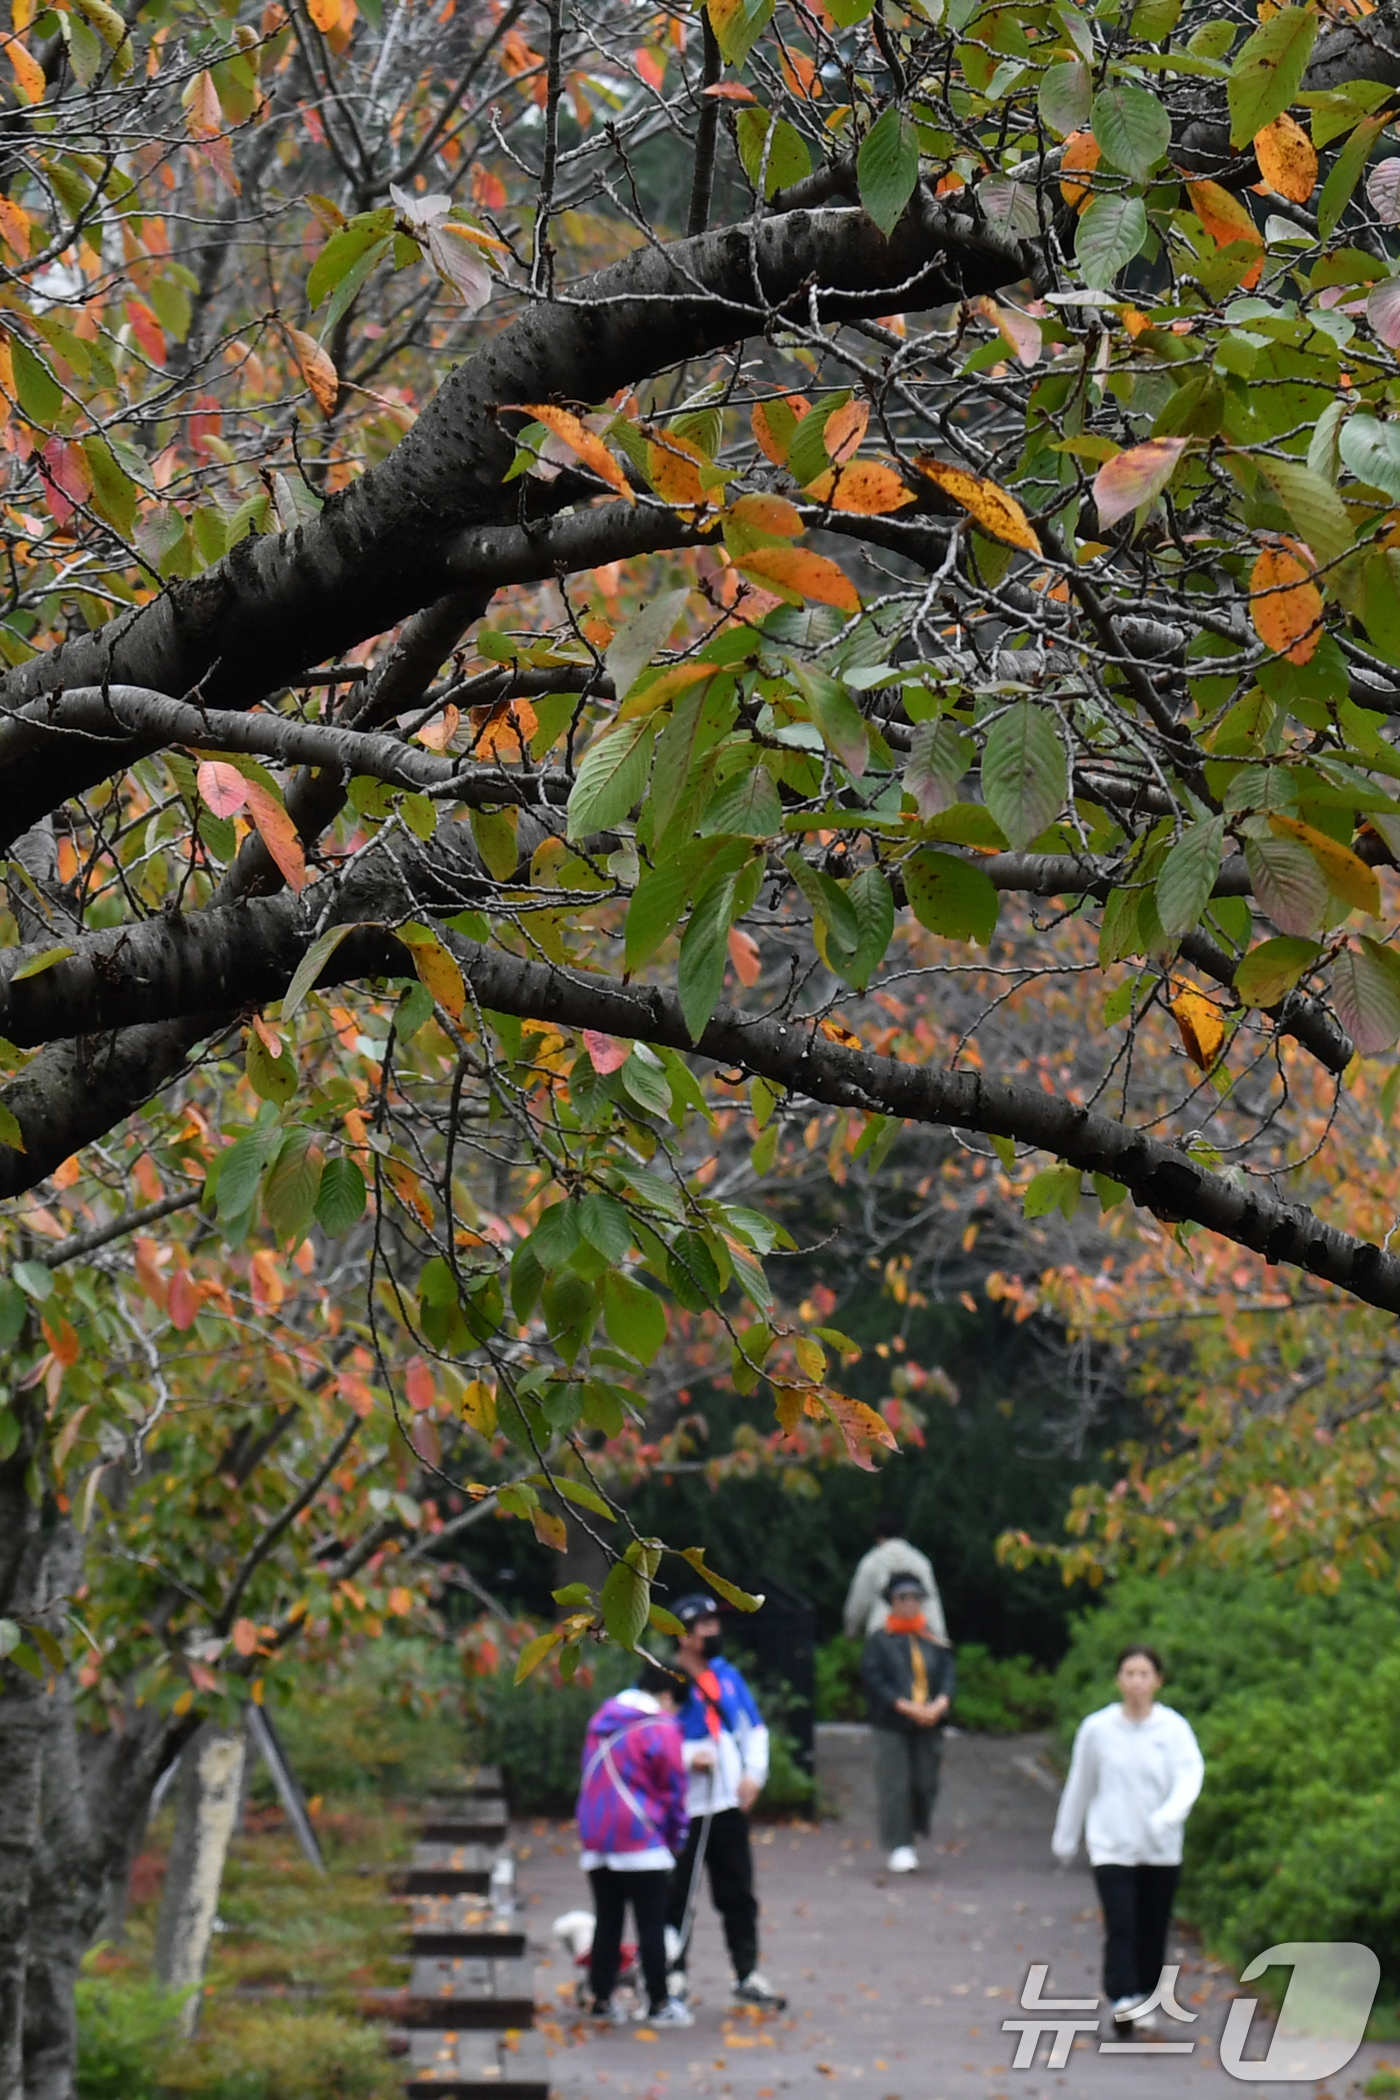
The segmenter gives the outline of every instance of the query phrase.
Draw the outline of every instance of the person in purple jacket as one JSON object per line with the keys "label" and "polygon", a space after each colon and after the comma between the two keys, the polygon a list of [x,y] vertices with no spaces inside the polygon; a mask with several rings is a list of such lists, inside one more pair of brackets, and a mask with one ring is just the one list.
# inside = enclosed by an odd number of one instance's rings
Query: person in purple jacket
{"label": "person in purple jacket", "polygon": [[625,1913],[630,1903],[636,1925],[641,1965],[649,2000],[648,2020],[655,2025],[686,2027],[694,2023],[686,2005],[668,1995],[664,1925],[672,1871],[687,1838],[686,1775],[677,1711],[687,1687],[670,1672],[646,1662],[636,1687],[606,1701],[590,1720],[585,1742],[578,1812],[583,1868],[588,1874],[594,1898],[595,1925],[589,1966],[594,2015],[622,2024],[627,2015],[613,2006]]}

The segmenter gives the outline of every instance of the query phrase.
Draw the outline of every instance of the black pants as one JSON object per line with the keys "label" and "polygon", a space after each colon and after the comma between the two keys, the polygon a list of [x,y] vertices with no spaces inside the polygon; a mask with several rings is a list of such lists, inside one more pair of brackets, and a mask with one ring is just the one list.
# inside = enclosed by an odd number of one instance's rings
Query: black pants
{"label": "black pants", "polygon": [[659,2011],[667,2001],[664,1927],[670,1877],[663,1868],[630,1872],[603,1867],[590,1870],[589,1877],[594,1899],[595,1925],[590,1961],[590,1983],[596,2003],[608,2001],[616,1985],[625,1912],[630,1902],[636,1924],[641,1964],[651,2011]]}
{"label": "black pants", "polygon": [[[736,1807],[716,1813],[710,1820],[705,1862],[713,1904],[719,1913],[736,1980],[744,1981],[758,1965],[758,1907],[753,1888],[753,1870],[747,1814]],[[679,1930],[682,1924],[703,1820],[697,1816],[691,1823],[688,1838],[671,1880],[666,1922]],[[680,1965],[684,1967],[687,1950],[681,1950]]]}
{"label": "black pants", "polygon": [[1104,1989],[1111,2002],[1124,1998],[1146,1999],[1156,1990],[1164,1962],[1172,1906],[1181,1871],[1177,1865],[1095,1866],[1094,1875],[1105,1920]]}

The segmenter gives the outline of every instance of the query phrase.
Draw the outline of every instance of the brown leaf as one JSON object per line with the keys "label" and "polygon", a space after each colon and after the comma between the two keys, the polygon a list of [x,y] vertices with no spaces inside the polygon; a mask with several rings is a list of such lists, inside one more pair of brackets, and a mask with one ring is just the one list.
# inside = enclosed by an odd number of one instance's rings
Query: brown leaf
{"label": "brown leaf", "polygon": [[328,417],[333,414],[338,400],[339,382],[335,365],[329,354],[311,335],[288,325],[287,332],[303,377],[323,413]]}

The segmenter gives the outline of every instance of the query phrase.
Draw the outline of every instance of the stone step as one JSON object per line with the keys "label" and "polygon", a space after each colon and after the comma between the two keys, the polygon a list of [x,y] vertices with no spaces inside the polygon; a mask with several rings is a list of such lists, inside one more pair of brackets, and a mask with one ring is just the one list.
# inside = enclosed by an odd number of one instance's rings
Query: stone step
{"label": "stone step", "polygon": [[435,2100],[482,2100],[485,2095],[506,2093],[510,2100],[549,2100],[547,2056],[542,2035],[527,2029],[499,2035],[481,2031],[450,2030],[413,2033],[410,2037],[408,2096],[435,2096]]}
{"label": "stone step", "polygon": [[534,1965],[526,1958],[452,1957],[416,1958],[413,1963],[405,2009],[400,2016],[405,2026],[442,2029],[524,2029],[534,2026]]}
{"label": "stone step", "polygon": [[430,1803],[420,1826],[420,1836],[425,1842],[453,1844],[504,1840],[507,1828],[507,1814],[504,1797],[482,1797],[475,1801],[466,1801],[457,1805],[442,1802]]}
{"label": "stone step", "polygon": [[458,1844],[432,1842],[416,1845],[409,1866],[392,1870],[389,1881],[392,1890],[414,1896],[427,1895],[484,1894],[489,1889],[491,1870],[497,1859],[505,1855],[505,1847],[477,1842]]}
{"label": "stone step", "polygon": [[472,1895],[425,1895],[410,1899],[409,1944],[413,1957],[485,1956],[495,1958],[520,1958],[526,1953],[525,1926],[516,1917],[502,1918]]}
{"label": "stone step", "polygon": [[463,1774],[461,1786],[444,1788],[429,1798],[431,1802],[446,1800],[456,1802],[484,1796],[499,1795],[503,1789],[500,1769],[492,1764],[472,1768]]}

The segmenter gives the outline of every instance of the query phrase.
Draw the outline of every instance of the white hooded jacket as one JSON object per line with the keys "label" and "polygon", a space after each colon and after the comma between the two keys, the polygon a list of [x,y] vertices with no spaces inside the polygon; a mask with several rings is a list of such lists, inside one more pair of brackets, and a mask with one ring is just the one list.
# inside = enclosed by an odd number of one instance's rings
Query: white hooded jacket
{"label": "white hooded jacket", "polygon": [[1204,1763],[1191,1726],[1179,1713],[1158,1703],[1144,1721],[1132,1722],[1117,1702],[1086,1717],[1076,1734],[1070,1770],[1062,1795],[1052,1840],[1053,1853],[1063,1865],[1072,1861],[1083,1833],[1092,1866],[1177,1865],[1182,1859],[1185,1821],[1203,1783]]}

